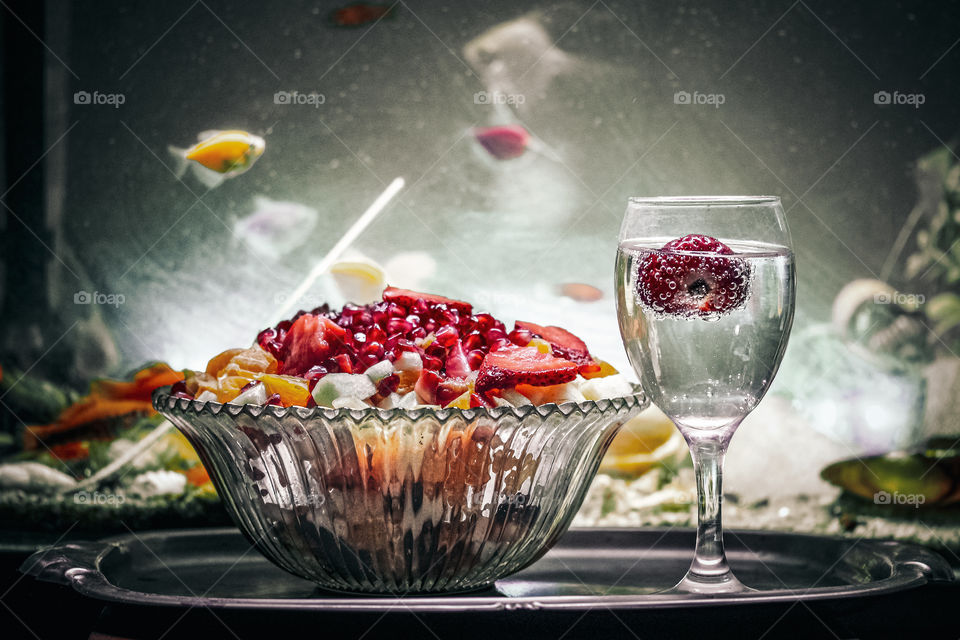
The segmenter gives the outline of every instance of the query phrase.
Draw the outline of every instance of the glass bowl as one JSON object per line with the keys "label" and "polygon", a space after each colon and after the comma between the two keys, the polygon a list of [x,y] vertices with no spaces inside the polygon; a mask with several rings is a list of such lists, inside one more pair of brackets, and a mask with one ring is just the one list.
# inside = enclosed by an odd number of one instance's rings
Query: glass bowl
{"label": "glass bowl", "polygon": [[152,405],[184,433],[198,453],[229,513],[250,541],[274,564],[331,590],[401,594],[461,591],[481,588],[528,565],[543,555],[569,526],[618,427],[648,405],[642,393],[615,399],[573,403],[486,409],[336,409],[223,404],[170,397],[168,388],[155,391]]}

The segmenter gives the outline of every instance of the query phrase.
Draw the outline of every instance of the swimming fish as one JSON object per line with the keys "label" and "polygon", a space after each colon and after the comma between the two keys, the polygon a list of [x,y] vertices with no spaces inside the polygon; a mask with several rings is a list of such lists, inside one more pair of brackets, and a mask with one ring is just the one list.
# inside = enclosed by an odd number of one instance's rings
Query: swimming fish
{"label": "swimming fish", "polygon": [[516,104],[518,110],[532,109],[558,77],[571,75],[587,68],[578,58],[559,49],[556,34],[551,35],[543,24],[543,17],[538,11],[514,19],[498,24],[468,42],[463,48],[464,57],[481,80],[487,91],[515,97],[523,96],[523,101]]}
{"label": "swimming fish", "polygon": [[254,212],[233,223],[233,238],[241,241],[258,254],[268,259],[275,260],[303,245],[309,238],[319,219],[319,213],[313,208],[294,202],[278,201],[262,196],[255,196],[254,201]]}
{"label": "swimming fish", "polygon": [[333,276],[338,288],[346,300],[355,304],[367,304],[380,301],[387,284],[387,276],[383,267],[371,259],[359,254],[355,254],[333,264],[329,270]]}
{"label": "swimming fish", "polygon": [[387,4],[354,3],[340,8],[331,13],[330,20],[334,26],[343,27],[358,27],[380,19],[386,16],[390,13],[392,6]]}
{"label": "swimming fish", "polygon": [[487,127],[477,127],[472,130],[477,141],[490,155],[499,160],[507,160],[521,157],[527,149],[531,138],[529,132],[523,127],[519,125],[503,125]]}
{"label": "swimming fish", "polygon": [[602,290],[594,286],[583,283],[564,283],[558,286],[558,293],[562,296],[567,297],[578,302],[593,302],[602,299],[604,295]]}
{"label": "swimming fish", "polygon": [[881,455],[843,460],[829,465],[820,474],[823,479],[853,494],[880,505],[919,507],[943,506],[960,502],[960,451],[957,447],[956,435],[932,437],[915,450],[891,452]]}
{"label": "swimming fish", "polygon": [[175,173],[179,179],[190,167],[198,180],[210,189],[220,185],[225,179],[234,177],[248,171],[265,151],[265,142],[263,138],[240,130],[204,131],[199,134],[197,143],[186,150],[172,146],[167,148],[177,161]]}

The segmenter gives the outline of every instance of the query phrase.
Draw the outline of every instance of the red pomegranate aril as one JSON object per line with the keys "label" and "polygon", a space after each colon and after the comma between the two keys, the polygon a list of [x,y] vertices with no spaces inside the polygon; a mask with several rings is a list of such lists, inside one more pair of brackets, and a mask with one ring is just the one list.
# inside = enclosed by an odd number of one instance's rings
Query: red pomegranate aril
{"label": "red pomegranate aril", "polygon": [[266,399],[265,405],[282,406],[281,397],[279,393],[275,393]]}
{"label": "red pomegranate aril", "polygon": [[381,356],[383,352],[383,347],[381,343],[377,342],[368,342],[360,351],[360,355],[363,356],[371,355],[375,357]]}
{"label": "red pomegranate aril", "polygon": [[461,380],[455,380],[447,379],[438,383],[436,391],[436,402],[441,406],[445,406],[457,398],[469,389],[467,383]]}
{"label": "red pomegranate aril", "polygon": [[467,355],[467,359],[469,366],[471,370],[475,370],[479,369],[483,361],[485,355],[483,351],[478,349],[468,351]]}
{"label": "red pomegranate aril", "polygon": [[475,315],[476,322],[480,331],[485,332],[495,327],[497,323],[496,319],[491,315],[487,313],[481,313]]}
{"label": "red pomegranate aril", "polygon": [[413,331],[411,331],[408,337],[413,340],[425,338],[428,332],[423,326],[415,328]]}
{"label": "red pomegranate aril", "polygon": [[483,348],[486,344],[486,341],[480,332],[474,331],[468,335],[463,341],[463,346],[466,351],[471,351]]}
{"label": "red pomegranate aril", "polygon": [[519,346],[527,346],[533,337],[532,332],[526,329],[515,329],[508,334],[509,339],[515,344]]}
{"label": "red pomegranate aril", "polygon": [[378,326],[373,326],[367,333],[367,337],[369,342],[374,342],[383,343],[388,337],[386,332]]}
{"label": "red pomegranate aril", "polygon": [[265,345],[275,339],[277,335],[277,331],[271,328],[267,328],[260,332],[257,336],[257,342],[262,348],[266,348]]}
{"label": "red pomegranate aril", "polygon": [[334,359],[338,366],[339,371],[345,373],[353,373],[353,364],[350,358],[347,354],[340,354],[334,357]]}
{"label": "red pomegranate aril", "polygon": [[397,348],[400,352],[409,351],[418,352],[419,350],[415,343],[409,340],[400,338],[402,339],[397,340]]}
{"label": "red pomegranate aril", "polygon": [[293,323],[293,322],[289,320],[285,320],[278,323],[275,328],[279,332],[285,332],[289,330]]}
{"label": "red pomegranate aril", "polygon": [[421,323],[421,317],[417,315],[412,314],[406,316],[405,320],[413,327],[418,327]]}
{"label": "red pomegranate aril", "polygon": [[439,358],[444,358],[446,355],[446,349],[442,346],[434,342],[425,348],[424,352],[429,355]]}
{"label": "red pomegranate aril", "polygon": [[446,305],[437,305],[436,315],[436,319],[443,324],[450,325],[456,325],[459,320],[459,312],[455,309],[446,307]]}
{"label": "red pomegranate aril", "polygon": [[423,364],[423,368],[435,371],[439,371],[443,365],[443,360],[437,357],[425,353],[421,355],[421,357]]}
{"label": "red pomegranate aril", "polygon": [[489,341],[489,352],[497,351],[506,347],[514,346],[510,340],[506,338],[497,338]]}
{"label": "red pomegranate aril", "polygon": [[501,328],[493,327],[485,332],[485,337],[488,343],[492,343],[498,340],[508,340],[508,337],[505,331]]}
{"label": "red pomegranate aril", "polygon": [[359,366],[356,368],[365,370],[367,368],[375,364],[381,360],[380,355],[376,353],[363,353],[357,356],[357,362]]}
{"label": "red pomegranate aril", "polygon": [[443,326],[435,333],[435,342],[443,347],[450,347],[454,345],[459,338],[459,333],[455,327],[451,325]]}
{"label": "red pomegranate aril", "polygon": [[492,408],[494,405],[483,397],[483,396],[476,393],[471,393],[470,398],[470,408]]}
{"label": "red pomegranate aril", "polygon": [[262,382],[257,380],[253,380],[245,385],[240,389],[240,394],[258,385],[264,384]]}
{"label": "red pomegranate aril", "polygon": [[327,375],[328,371],[324,366],[320,365],[315,365],[306,372],[303,377],[309,381],[312,382],[316,381]]}
{"label": "red pomegranate aril", "polygon": [[366,342],[367,338],[366,334],[362,332],[358,331],[353,334],[353,338],[356,343],[363,344]]}
{"label": "red pomegranate aril", "polygon": [[396,374],[391,374],[382,379],[377,386],[377,390],[380,395],[386,396],[398,389],[399,385],[399,376]]}
{"label": "red pomegranate aril", "polygon": [[393,335],[398,333],[403,334],[410,331],[414,328],[412,324],[402,318],[396,317],[388,318],[386,325],[388,334]]}

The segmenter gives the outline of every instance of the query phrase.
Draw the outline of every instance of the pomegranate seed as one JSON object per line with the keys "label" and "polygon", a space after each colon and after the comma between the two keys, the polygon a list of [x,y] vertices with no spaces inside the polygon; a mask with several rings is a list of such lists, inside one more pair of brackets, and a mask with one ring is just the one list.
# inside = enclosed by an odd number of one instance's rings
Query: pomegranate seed
{"label": "pomegranate seed", "polygon": [[527,346],[533,337],[532,332],[527,329],[515,329],[508,334],[509,339],[515,344],[519,346]]}
{"label": "pomegranate seed", "polygon": [[320,379],[328,373],[328,371],[324,366],[320,365],[315,365],[306,372],[303,377],[309,381],[314,382]]}
{"label": "pomegranate seed", "polygon": [[377,390],[380,395],[386,396],[393,392],[395,392],[399,386],[399,376],[396,374],[392,374],[382,379],[377,386]]}
{"label": "pomegranate seed", "polygon": [[423,368],[435,371],[439,371],[443,364],[443,360],[437,357],[425,353],[421,356],[423,363]]}
{"label": "pomegranate seed", "polygon": [[353,365],[348,355],[342,353],[334,357],[340,372],[347,373],[353,373]]}
{"label": "pomegranate seed", "polygon": [[482,350],[477,349],[469,351],[467,355],[467,359],[469,366],[471,370],[478,370],[482,363],[485,356]]}
{"label": "pomegranate seed", "polygon": [[380,356],[376,353],[363,353],[357,356],[358,370],[364,370],[370,366],[377,363],[381,360]]}
{"label": "pomegranate seed", "polygon": [[497,322],[493,316],[487,313],[480,313],[474,317],[480,331],[485,333],[496,326]]}
{"label": "pomegranate seed", "polygon": [[447,325],[438,330],[435,335],[435,342],[443,347],[450,347],[458,341],[459,337],[459,333],[455,327],[451,325]]}
{"label": "pomegranate seed", "polygon": [[494,327],[485,332],[485,337],[488,343],[492,344],[494,341],[501,340],[508,340],[506,332],[502,329]]}
{"label": "pomegranate seed", "polygon": [[392,335],[397,334],[403,334],[413,329],[413,325],[408,321],[398,317],[393,317],[388,320],[386,325],[388,334]]}
{"label": "pomegranate seed", "polygon": [[282,403],[280,394],[275,393],[266,399],[265,405],[283,406]]}
{"label": "pomegranate seed", "polygon": [[366,342],[367,338],[366,334],[358,331],[353,334],[353,338],[356,343],[362,344]]}
{"label": "pomegranate seed", "polygon": [[478,331],[474,331],[465,338],[463,342],[463,346],[466,351],[470,351],[482,348],[486,342],[483,336]]}
{"label": "pomegranate seed", "polygon": [[440,345],[435,341],[423,351],[427,354],[435,357],[442,358],[446,356],[446,349]]}
{"label": "pomegranate seed", "polygon": [[254,380],[241,387],[240,392],[241,393],[242,393],[258,385],[260,385],[263,383],[260,381]]}

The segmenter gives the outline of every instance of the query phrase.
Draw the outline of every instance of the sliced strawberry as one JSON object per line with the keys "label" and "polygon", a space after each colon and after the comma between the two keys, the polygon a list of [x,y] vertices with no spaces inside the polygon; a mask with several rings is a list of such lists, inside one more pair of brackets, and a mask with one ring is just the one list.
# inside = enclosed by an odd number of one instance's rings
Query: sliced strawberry
{"label": "sliced strawberry", "polygon": [[481,394],[493,389],[502,389],[511,388],[521,383],[536,386],[546,386],[565,383],[575,379],[577,375],[578,367],[576,363],[541,352],[534,347],[507,346],[486,355],[480,369],[476,383],[476,391]]}
{"label": "sliced strawberry", "polygon": [[335,352],[338,344],[347,333],[344,329],[326,317],[309,314],[305,314],[297,318],[284,337],[281,355],[283,364],[280,374],[301,376],[313,366],[321,362]]}
{"label": "sliced strawberry", "polygon": [[495,405],[486,399],[482,396],[476,393],[470,393],[470,408],[491,408]]}
{"label": "sliced strawberry", "polygon": [[422,300],[429,306],[440,304],[444,304],[451,308],[457,309],[461,314],[470,314],[473,306],[469,303],[432,294],[421,293],[394,287],[387,287],[383,294],[383,300],[389,302],[394,302],[408,308],[414,305],[418,300]]}
{"label": "sliced strawberry", "polygon": [[585,343],[579,338],[570,332],[560,327],[554,326],[543,326],[528,322],[518,320],[515,324],[515,331],[528,331],[536,337],[540,337],[551,345],[553,352],[559,357],[584,365],[591,364],[593,360]]}

